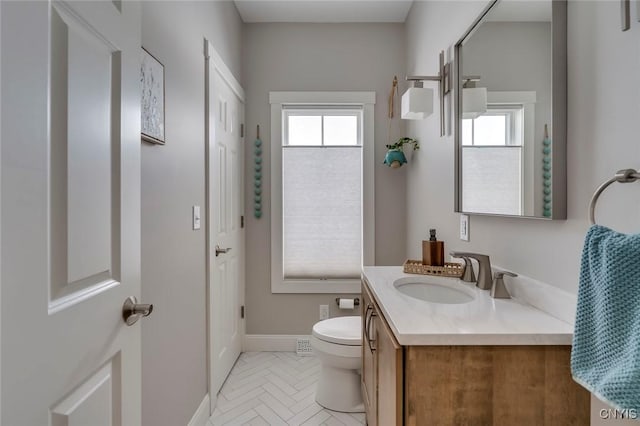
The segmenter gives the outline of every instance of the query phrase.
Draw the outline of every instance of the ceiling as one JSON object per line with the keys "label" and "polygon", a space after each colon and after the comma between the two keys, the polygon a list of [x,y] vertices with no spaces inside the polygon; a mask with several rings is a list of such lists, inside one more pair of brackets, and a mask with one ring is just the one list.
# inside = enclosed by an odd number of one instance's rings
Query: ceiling
{"label": "ceiling", "polygon": [[392,22],[401,23],[405,21],[413,0],[234,0],[243,21],[247,23],[268,22],[333,23],[382,22]]}

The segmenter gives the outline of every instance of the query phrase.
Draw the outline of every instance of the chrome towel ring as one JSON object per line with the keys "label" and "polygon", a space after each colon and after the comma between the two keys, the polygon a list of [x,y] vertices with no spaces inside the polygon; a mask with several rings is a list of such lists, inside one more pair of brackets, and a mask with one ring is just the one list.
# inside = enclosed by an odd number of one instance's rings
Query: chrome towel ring
{"label": "chrome towel ring", "polygon": [[595,208],[598,198],[603,191],[611,184],[615,182],[625,183],[634,182],[640,178],[640,174],[634,169],[625,169],[617,171],[614,177],[608,180],[599,186],[593,195],[591,199],[589,210],[589,215],[590,221],[592,225],[596,224],[595,219]]}

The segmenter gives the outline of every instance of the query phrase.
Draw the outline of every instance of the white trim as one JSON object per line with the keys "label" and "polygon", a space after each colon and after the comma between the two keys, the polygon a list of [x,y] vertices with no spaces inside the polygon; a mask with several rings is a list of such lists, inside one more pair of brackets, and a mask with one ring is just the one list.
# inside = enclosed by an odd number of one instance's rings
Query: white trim
{"label": "white trim", "polygon": [[[209,146],[211,135],[209,112],[213,104],[210,99],[211,81],[214,72],[218,74],[240,100],[242,105],[241,112],[241,124],[245,120],[245,95],[244,90],[208,40],[204,38],[205,74],[205,109],[206,113],[205,124],[205,213],[207,219],[205,223],[206,255],[206,317],[207,331],[206,335],[207,345],[207,351],[206,355],[208,400],[208,415],[204,424],[206,424],[216,405],[218,389],[212,396],[212,388],[214,383],[212,354],[214,353],[214,340],[212,335],[214,328],[214,318],[212,314],[214,303],[209,257],[211,256],[210,250],[212,234],[210,224],[214,222],[210,221],[210,186],[209,181],[214,155]],[[245,292],[244,261],[244,256],[242,256],[241,273],[240,281],[241,285],[241,304],[244,305]],[[242,318],[239,332],[244,336],[246,323]],[[241,210],[244,214],[244,197],[240,197]],[[244,170],[240,186],[244,188]],[[239,158],[243,158],[244,149]],[[245,250],[243,243],[241,250]]]}
{"label": "white trim", "polygon": [[297,339],[301,338],[306,339],[310,339],[311,335],[244,335],[242,348],[243,352],[296,352]]}
{"label": "white trim", "polygon": [[211,411],[209,394],[206,394],[203,399],[199,406],[193,415],[187,426],[206,426],[210,415]]}
{"label": "white trim", "polygon": [[269,99],[270,104],[342,104],[375,104],[375,91],[283,91],[270,92]]}
{"label": "white trim", "polygon": [[521,208],[521,215],[528,216],[535,216],[536,212],[535,199],[536,199],[535,186],[535,170],[536,166],[535,161],[535,105],[537,97],[535,91],[493,91],[487,93],[487,104],[523,105],[523,124],[522,159],[522,185]]}
{"label": "white trim", "polygon": [[374,113],[375,99],[375,91],[368,92],[270,92],[269,98],[271,105],[271,261],[271,293],[359,293],[361,286],[360,279],[346,280],[327,280],[321,282],[321,286],[300,280],[289,280],[285,282],[282,278],[282,268],[275,268],[274,265],[282,265],[282,172],[281,143],[277,142],[282,140],[282,118],[283,104],[297,104],[316,105],[320,104],[341,105],[363,105],[362,125],[363,173],[363,228],[363,266],[370,266],[375,264],[375,217],[374,208],[375,190],[374,161],[375,147],[375,117]]}
{"label": "white trim", "polygon": [[231,88],[244,104],[245,102],[245,94],[244,90],[229,68],[226,65],[211,43],[205,38],[204,41],[204,53],[205,59],[209,59],[222,78]]}

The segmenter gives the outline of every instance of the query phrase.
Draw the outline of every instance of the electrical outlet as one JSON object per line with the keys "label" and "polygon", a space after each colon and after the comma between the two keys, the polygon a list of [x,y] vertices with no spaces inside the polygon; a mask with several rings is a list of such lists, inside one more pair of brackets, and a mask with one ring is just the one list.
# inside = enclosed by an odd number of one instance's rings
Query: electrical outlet
{"label": "electrical outlet", "polygon": [[320,320],[325,320],[329,318],[329,305],[320,305],[319,313],[320,315],[319,316]]}
{"label": "electrical outlet", "polygon": [[298,338],[297,341],[296,350],[296,354],[299,356],[312,356],[313,354],[313,350],[310,341],[310,339],[306,338]]}
{"label": "electrical outlet", "polygon": [[468,215],[461,214],[463,215],[460,215],[460,239],[464,241],[469,241],[470,239],[469,224],[470,220]]}

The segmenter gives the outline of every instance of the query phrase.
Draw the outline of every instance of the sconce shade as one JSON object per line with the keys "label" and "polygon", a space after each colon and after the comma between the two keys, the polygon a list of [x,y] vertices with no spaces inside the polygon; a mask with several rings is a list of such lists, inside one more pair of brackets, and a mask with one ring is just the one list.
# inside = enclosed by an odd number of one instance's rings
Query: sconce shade
{"label": "sconce shade", "polygon": [[463,88],[462,104],[463,110],[463,119],[474,119],[483,114],[487,111],[487,89],[483,87],[479,88]]}
{"label": "sconce shade", "polygon": [[433,113],[433,89],[412,87],[407,90],[402,96],[401,111],[401,119],[421,120],[427,117]]}

